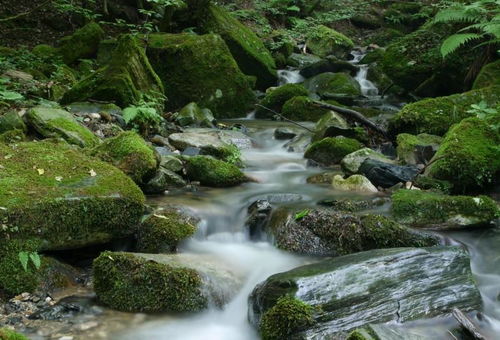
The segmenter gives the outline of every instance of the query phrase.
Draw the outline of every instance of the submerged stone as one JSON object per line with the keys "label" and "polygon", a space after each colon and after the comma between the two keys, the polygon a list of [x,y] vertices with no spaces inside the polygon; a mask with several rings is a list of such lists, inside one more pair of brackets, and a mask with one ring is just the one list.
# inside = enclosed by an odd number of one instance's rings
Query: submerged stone
{"label": "submerged stone", "polygon": [[[312,311],[312,322],[290,334],[290,338],[299,339],[322,339],[332,337],[345,338],[348,332],[371,323],[398,322],[403,323],[408,321],[438,316],[452,312],[453,307],[466,311],[481,309],[481,296],[475,285],[470,268],[469,256],[463,249],[456,247],[434,247],[432,248],[402,248],[373,250],[331,259],[297,268],[287,272],[273,275],[255,288],[250,297],[249,315],[253,324],[262,328],[265,313],[277,305],[280,298],[288,296],[308,305]],[[273,327],[280,328],[279,324],[275,323]]]}

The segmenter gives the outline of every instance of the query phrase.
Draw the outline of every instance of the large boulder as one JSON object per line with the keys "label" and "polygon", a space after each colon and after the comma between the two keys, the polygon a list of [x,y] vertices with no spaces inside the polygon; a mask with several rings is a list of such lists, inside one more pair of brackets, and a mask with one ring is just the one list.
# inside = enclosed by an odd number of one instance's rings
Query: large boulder
{"label": "large boulder", "polygon": [[398,159],[405,164],[426,164],[433,157],[442,141],[442,137],[423,133],[424,134],[414,135],[404,133],[398,135],[396,139]]}
{"label": "large boulder", "polygon": [[229,187],[238,185],[248,181],[248,179],[238,167],[232,164],[207,156],[186,157],[186,170],[188,178],[193,181],[198,181],[203,185],[211,187]]}
{"label": "large boulder", "polygon": [[39,142],[19,143],[14,146],[0,145],[0,154],[2,161],[2,173],[0,189],[0,216],[5,226],[0,232],[3,239],[39,240],[38,250],[46,250],[69,249],[107,242],[113,239],[132,235],[143,213],[144,196],[138,187],[118,169],[106,163],[84,155],[67,144],[44,141]]}
{"label": "large boulder", "polygon": [[274,89],[269,91],[263,99],[260,104],[265,107],[265,108],[257,107],[255,116],[258,118],[269,118],[273,117],[274,113],[270,111],[265,109],[266,108],[271,110],[279,113],[282,109],[283,105],[289,100],[295,97],[300,96],[308,96],[308,91],[300,84],[286,84]]}
{"label": "large boulder", "polygon": [[345,156],[342,160],[340,164],[343,170],[348,174],[354,174],[358,173],[360,167],[363,162],[367,159],[372,159],[391,164],[395,163],[386,156],[381,153],[376,151],[369,148],[363,148],[356,151]]}
{"label": "large boulder", "polygon": [[306,46],[310,49],[312,53],[321,57],[325,57],[332,54],[340,58],[345,57],[352,48],[353,48],[354,44],[351,39],[350,39],[343,34],[325,26],[319,25],[311,30],[306,37]]}
{"label": "large boulder", "polygon": [[97,145],[100,141],[98,137],[93,134],[90,130],[83,126],[76,120],[72,114],[64,110],[38,106],[31,109],[27,112],[26,119],[30,126],[31,126],[41,135],[46,138],[51,138],[53,137],[62,138],[69,143],[77,145],[81,147],[92,147]]}
{"label": "large boulder", "polygon": [[269,223],[265,230],[271,237],[278,248],[296,253],[318,256],[339,256],[371,249],[394,247],[415,247],[436,245],[438,241],[433,237],[427,234],[413,231],[404,227],[390,219],[380,215],[366,215],[361,217],[327,208],[318,208],[299,211],[284,207],[273,212]]}
{"label": "large boulder", "polygon": [[200,126],[209,128],[214,126],[215,119],[214,118],[211,111],[207,109],[201,109],[196,103],[192,102],[183,107],[175,116],[175,122],[182,127],[187,126]]}
{"label": "large boulder", "polygon": [[275,85],[277,80],[276,67],[273,57],[253,31],[241,23],[222,7],[210,5],[199,24],[202,30],[208,33],[212,33],[219,34],[226,43],[233,56],[242,72],[248,75],[255,76],[257,80],[256,84],[259,89],[264,90],[269,87]]}
{"label": "large boulder", "polygon": [[310,78],[319,74],[327,72],[334,72],[332,73],[344,72],[349,73],[354,77],[360,69],[355,65],[353,63],[335,58],[329,57],[330,58],[323,59],[310,65],[301,68],[300,73],[304,78]]}
{"label": "large boulder", "polygon": [[305,158],[310,159],[323,165],[329,166],[330,165],[338,164],[345,156],[363,148],[363,144],[354,139],[348,138],[331,138],[329,137],[313,143],[307,149],[304,155]]}
{"label": "large boulder", "polygon": [[178,109],[191,102],[195,102],[202,107],[210,109],[217,118],[227,118],[244,116],[254,103],[255,99],[250,79],[241,72],[224,41],[219,35],[211,34],[202,35],[190,34],[158,34],[149,35],[147,54],[151,63],[161,79],[165,88],[165,92],[168,96],[167,109],[172,110]]}
{"label": "large boulder", "polygon": [[392,195],[392,214],[399,222],[416,227],[420,227],[428,229],[454,229],[487,226],[496,218],[500,216],[500,211],[496,203],[490,198],[486,196],[473,197],[469,196],[450,196],[432,192],[428,192],[417,190],[399,190]]}
{"label": "large boulder", "polygon": [[361,164],[357,172],[367,177],[374,185],[384,188],[389,188],[399,183],[411,182],[419,174],[420,170],[415,166],[410,165],[402,166],[393,164],[375,159],[367,158]]}
{"label": "large boulder", "polygon": [[282,108],[281,114],[285,117],[292,120],[297,121],[309,121],[316,122],[322,118],[329,111],[314,105],[313,100],[306,96],[296,96],[286,101]]}
{"label": "large boulder", "polygon": [[140,135],[132,131],[121,132],[118,136],[106,140],[100,145],[93,149],[91,153],[95,156],[114,165],[130,177],[139,185],[146,183],[154,174],[158,166],[158,162],[153,149],[148,145]]}
{"label": "large boulder", "polygon": [[345,105],[351,105],[355,99],[361,95],[361,89],[359,83],[351,76],[347,73],[336,73],[326,72],[328,73],[323,73],[307,80],[304,85],[310,92],[315,93],[324,99],[331,99],[336,100]]}
{"label": "large boulder", "polygon": [[225,264],[204,255],[177,254],[173,255],[130,253],[123,253],[104,252],[93,262],[94,286],[98,299],[105,304],[117,310],[129,312],[147,312],[151,313],[166,312],[195,312],[207,308],[209,302],[221,307],[233,297],[241,285],[241,280]]}
{"label": "large boulder", "polygon": [[472,88],[477,89],[490,86],[500,86],[500,60],[497,60],[482,67],[482,68],[475,80]]}
{"label": "large boulder", "polygon": [[[325,114],[318,120],[314,129],[314,133],[312,139],[313,142],[329,137],[334,137],[341,136],[356,139],[363,142],[367,142],[367,138],[366,129],[359,127],[351,127],[342,116],[337,113],[333,111],[324,110]],[[337,106],[341,104],[336,103]]]}
{"label": "large boulder", "polygon": [[498,174],[500,170],[500,150],[498,146],[500,142],[500,133],[492,126],[500,124],[500,115],[496,114],[490,121],[474,117],[465,119],[461,122],[453,126],[446,135],[439,149],[432,160],[430,165],[426,169],[425,174],[436,179],[445,180],[452,183],[455,191],[462,192],[483,188],[498,180]]}
{"label": "large boulder", "polygon": [[470,91],[468,92],[443,97],[426,99],[405,105],[389,122],[389,132],[394,136],[400,133],[405,133],[418,134],[422,133],[433,134],[443,136],[453,124],[458,123],[463,119],[475,115],[471,111],[471,104],[476,104],[483,101],[488,105],[493,107],[500,101],[500,86],[493,86]]}
{"label": "large boulder", "polygon": [[63,60],[66,64],[70,65],[81,59],[88,59],[96,56],[100,41],[104,38],[104,32],[100,26],[96,22],[92,22],[77,30],[70,36],[65,37],[61,39],[59,52],[62,56]]}
{"label": "large boulder", "polygon": [[152,68],[144,52],[144,50],[138,43],[135,38],[129,35],[124,35],[118,40],[118,44],[114,51],[108,64],[99,69],[94,73],[78,82],[71,90],[65,93],[61,101],[64,105],[65,104],[90,100],[111,101],[121,107],[137,104],[146,95],[161,102],[163,98],[163,86],[160,80]]}
{"label": "large boulder", "polygon": [[341,175],[335,175],[331,183],[334,190],[343,191],[348,191],[364,193],[375,193],[379,190],[365,177],[361,175],[353,175],[349,177],[344,179]]}
{"label": "large boulder", "polygon": [[[475,285],[470,268],[469,255],[460,247],[433,247],[431,248],[402,248],[373,250],[332,259],[296,268],[290,271],[274,275],[256,287],[250,297],[249,315],[253,324],[261,328],[266,324],[266,329],[282,330],[277,337],[270,337],[270,339],[318,339],[335,338],[344,339],[351,330],[372,323],[383,323],[391,321],[402,323],[414,320],[434,317],[449,313],[456,307],[466,312],[481,308],[481,296]],[[299,319],[293,323],[299,327],[285,328],[281,319],[272,317],[278,314],[280,306],[291,305],[278,302],[285,297],[293,301],[294,309],[301,311],[290,316]],[[288,312],[281,307],[282,314]]]}

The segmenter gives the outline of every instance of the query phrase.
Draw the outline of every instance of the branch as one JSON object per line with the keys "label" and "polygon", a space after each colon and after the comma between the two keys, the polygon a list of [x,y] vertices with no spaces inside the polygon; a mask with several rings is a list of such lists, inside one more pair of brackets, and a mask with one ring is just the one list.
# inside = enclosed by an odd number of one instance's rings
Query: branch
{"label": "branch", "polygon": [[314,105],[322,108],[335,111],[353,120],[354,120],[375,132],[383,136],[384,138],[389,139],[388,135],[386,130],[366,118],[360,113],[351,109],[349,109],[329,104],[319,101],[313,101]]}
{"label": "branch", "polygon": [[22,13],[9,17],[1,19],[0,18],[0,23],[18,19],[19,18],[28,15],[37,10],[43,7],[52,1],[50,0],[48,0],[44,2],[30,10],[26,12]]}
{"label": "branch", "polygon": [[273,113],[278,116],[282,119],[289,122],[294,124],[310,132],[314,132],[314,131],[292,120],[285,117],[281,114],[271,109],[259,104],[256,104],[256,106],[260,107],[268,111]]}
{"label": "branch", "polygon": [[456,308],[454,308],[452,312],[453,316],[458,322],[462,328],[468,332],[475,340],[486,340],[486,338],[478,331],[473,323],[460,309]]}

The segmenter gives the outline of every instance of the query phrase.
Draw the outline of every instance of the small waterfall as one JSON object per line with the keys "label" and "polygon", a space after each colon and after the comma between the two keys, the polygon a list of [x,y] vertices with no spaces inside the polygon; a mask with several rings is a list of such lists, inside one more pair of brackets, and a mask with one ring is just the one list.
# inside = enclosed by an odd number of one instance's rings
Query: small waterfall
{"label": "small waterfall", "polygon": [[362,94],[368,97],[377,96],[379,95],[379,91],[377,87],[369,80],[367,78],[368,71],[369,69],[368,65],[359,65],[359,70],[355,77],[355,79],[360,85]]}
{"label": "small waterfall", "polygon": [[304,81],[304,77],[301,76],[299,70],[295,70],[286,69],[282,70],[278,70],[278,85],[280,86],[285,84],[294,83],[299,83]]}

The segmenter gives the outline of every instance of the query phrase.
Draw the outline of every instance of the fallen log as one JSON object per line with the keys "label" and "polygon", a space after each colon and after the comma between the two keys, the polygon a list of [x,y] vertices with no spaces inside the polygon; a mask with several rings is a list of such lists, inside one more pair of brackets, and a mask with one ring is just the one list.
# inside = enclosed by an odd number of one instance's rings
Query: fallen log
{"label": "fallen log", "polygon": [[476,340],[487,340],[476,328],[476,327],[473,323],[460,309],[456,308],[454,308],[452,312],[453,316],[458,322],[462,328],[466,331]]}

